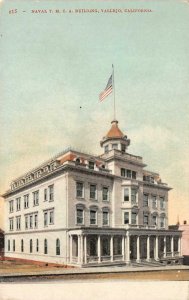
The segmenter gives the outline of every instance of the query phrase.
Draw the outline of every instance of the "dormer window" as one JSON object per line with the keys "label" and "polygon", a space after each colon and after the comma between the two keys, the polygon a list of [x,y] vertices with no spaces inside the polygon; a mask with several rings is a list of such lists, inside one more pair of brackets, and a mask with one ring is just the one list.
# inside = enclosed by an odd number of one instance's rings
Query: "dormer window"
{"label": "dormer window", "polygon": [[89,162],[88,166],[90,170],[91,169],[94,170],[94,162],[90,161]]}
{"label": "dormer window", "polygon": [[81,162],[79,158],[78,157],[75,161],[75,162],[78,166]]}
{"label": "dormer window", "polygon": [[112,149],[116,149],[117,151],[118,147],[118,144],[112,144]]}

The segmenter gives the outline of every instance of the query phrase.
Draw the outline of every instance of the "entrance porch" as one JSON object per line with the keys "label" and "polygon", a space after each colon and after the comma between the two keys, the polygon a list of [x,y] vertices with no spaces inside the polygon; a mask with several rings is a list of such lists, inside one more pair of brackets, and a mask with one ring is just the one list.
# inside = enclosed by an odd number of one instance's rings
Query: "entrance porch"
{"label": "entrance porch", "polygon": [[87,228],[83,228],[76,230],[70,230],[68,234],[68,254],[69,252],[68,263],[71,265],[85,266],[108,265],[128,264],[145,262],[148,263],[152,262],[173,263],[179,263],[181,258],[181,238],[178,233],[172,234],[170,232],[166,231],[157,232],[153,231],[129,230],[113,228],[105,229],[95,228],[97,229]]}

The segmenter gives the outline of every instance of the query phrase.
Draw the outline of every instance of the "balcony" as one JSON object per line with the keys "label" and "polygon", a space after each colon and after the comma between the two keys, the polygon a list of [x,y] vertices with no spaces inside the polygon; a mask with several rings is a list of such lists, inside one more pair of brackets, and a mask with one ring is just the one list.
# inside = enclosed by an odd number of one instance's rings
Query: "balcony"
{"label": "balcony", "polygon": [[102,156],[104,160],[108,159],[112,157],[120,157],[126,160],[135,162],[135,163],[143,166],[147,166],[143,163],[142,157],[133,155],[128,153],[126,153],[116,149],[113,149],[108,152],[100,156],[101,158]]}
{"label": "balcony", "polygon": [[119,227],[125,227],[127,229],[155,229],[158,227],[155,225],[150,225],[136,224],[126,224],[122,226]]}

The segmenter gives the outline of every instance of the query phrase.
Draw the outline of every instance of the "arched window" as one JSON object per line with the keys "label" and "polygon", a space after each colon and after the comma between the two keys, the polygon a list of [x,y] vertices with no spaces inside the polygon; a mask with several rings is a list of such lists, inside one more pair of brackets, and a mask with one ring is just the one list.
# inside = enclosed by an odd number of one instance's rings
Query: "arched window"
{"label": "arched window", "polygon": [[10,251],[10,240],[8,240],[8,251]]}
{"label": "arched window", "polygon": [[48,252],[48,246],[47,239],[45,239],[44,242],[44,254],[47,254]]}
{"label": "arched window", "polygon": [[24,242],[22,238],[21,243],[21,252],[24,252]]}
{"label": "arched window", "polygon": [[13,240],[13,253],[15,250],[15,240]]}
{"label": "arched window", "polygon": [[34,252],[33,251],[33,242],[31,238],[30,240],[30,253]]}
{"label": "arched window", "polygon": [[39,250],[39,241],[40,240],[36,239],[36,252],[40,251]]}
{"label": "arched window", "polygon": [[56,255],[60,255],[60,240],[58,239],[56,239]]}

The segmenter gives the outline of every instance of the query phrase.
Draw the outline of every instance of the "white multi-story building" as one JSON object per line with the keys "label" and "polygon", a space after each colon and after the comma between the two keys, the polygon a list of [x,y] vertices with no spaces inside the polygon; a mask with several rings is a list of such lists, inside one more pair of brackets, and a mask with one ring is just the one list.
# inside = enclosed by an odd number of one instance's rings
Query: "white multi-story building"
{"label": "white multi-story building", "polygon": [[145,170],[146,166],[143,162],[142,157],[126,153],[131,140],[120,131],[117,121],[112,121],[111,128],[101,142],[103,154],[99,156],[82,153],[72,149],[68,149],[24,175],[11,182],[11,189],[4,194],[5,202],[5,257],[81,266],[129,263],[133,262],[137,263],[170,262],[180,262],[181,256],[181,232],[177,230],[168,230],[168,193],[170,189],[166,184],[161,182],[159,174]]}

